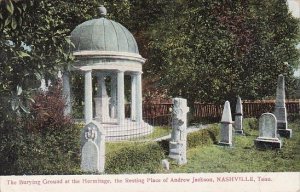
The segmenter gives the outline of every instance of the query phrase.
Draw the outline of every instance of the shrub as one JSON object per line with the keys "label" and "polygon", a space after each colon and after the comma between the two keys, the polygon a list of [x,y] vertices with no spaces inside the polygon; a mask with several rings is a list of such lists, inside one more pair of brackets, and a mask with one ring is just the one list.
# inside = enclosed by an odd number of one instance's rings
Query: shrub
{"label": "shrub", "polygon": [[297,113],[290,113],[292,114],[288,114],[287,118],[288,122],[292,122],[299,121],[300,119],[300,115]]}
{"label": "shrub", "polygon": [[160,165],[161,161],[164,157],[163,149],[156,143],[152,142],[146,143],[133,143],[129,145],[126,145],[119,150],[115,150],[107,154],[106,153],[106,158],[105,173],[112,173],[116,174],[123,173],[155,173],[160,169]]}
{"label": "shrub", "polygon": [[243,121],[243,129],[258,130],[259,128],[258,119],[254,118],[245,118]]}
{"label": "shrub", "polygon": [[219,128],[218,124],[215,124],[210,127],[206,129],[204,129],[194,132],[188,134],[187,139],[187,144],[188,148],[191,148],[203,145],[209,145],[214,144],[218,142]]}
{"label": "shrub", "polygon": [[35,97],[35,103],[31,107],[31,115],[25,118],[22,118],[18,121],[4,123],[0,128],[0,175],[12,175],[51,174],[71,174],[79,172],[80,158],[79,153],[80,147],[80,129],[68,117],[64,117],[63,113],[64,107],[64,102],[59,85],[58,87],[54,87],[46,93],[38,93]]}

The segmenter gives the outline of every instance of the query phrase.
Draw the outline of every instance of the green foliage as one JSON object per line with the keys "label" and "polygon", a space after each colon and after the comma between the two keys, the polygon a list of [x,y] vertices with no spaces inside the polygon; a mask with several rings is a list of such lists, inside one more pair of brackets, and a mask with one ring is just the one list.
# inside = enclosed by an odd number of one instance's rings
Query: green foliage
{"label": "green foliage", "polygon": [[258,120],[259,119],[253,118],[245,118],[247,119],[243,119],[243,129],[247,130],[251,129],[249,130],[257,130],[259,129]]}
{"label": "green foliage", "polygon": [[194,132],[188,134],[187,139],[187,144],[188,148],[194,148],[194,147],[210,145],[214,144],[218,142],[219,130],[219,126],[216,124],[215,124],[211,126],[211,127]]}
{"label": "green foliage", "polygon": [[290,113],[292,114],[288,114],[287,119],[288,122],[296,122],[300,121],[300,115],[297,113]]}
{"label": "green foliage", "polygon": [[272,150],[257,150],[254,145],[254,139],[256,139],[258,135],[258,130],[252,130],[252,135],[242,136],[235,136],[233,141],[234,145],[232,148],[224,147],[215,145],[203,146],[199,146],[195,148],[192,148],[187,151],[188,164],[184,166],[175,166],[170,171],[174,173],[196,173],[227,172],[300,172],[300,144],[299,146],[300,138],[300,127],[299,121],[289,123],[289,128],[293,129],[293,137],[290,139],[281,138],[284,146],[280,149]]}
{"label": "green foliage", "polygon": [[80,172],[79,166],[80,162],[79,154],[80,144],[79,140],[80,128],[73,123],[69,118],[63,116],[64,105],[62,103],[64,102],[59,88],[54,87],[46,94],[44,93],[40,93],[35,96],[35,103],[31,107],[31,111],[35,111],[25,117],[21,117],[12,121],[6,121],[0,125],[0,175],[24,175],[39,174],[72,174]]}
{"label": "green foliage", "polygon": [[[293,82],[293,68],[299,64],[299,53],[296,48],[299,41],[299,25],[298,20],[292,17],[287,8],[286,1],[281,0],[263,1],[253,0],[241,1],[212,1],[198,0],[193,2],[187,1],[171,1],[168,8],[162,13],[163,17],[153,24],[149,44],[149,65],[145,67],[150,77],[160,83],[162,89],[166,89],[171,96],[181,96],[188,99],[192,103],[196,101],[201,101],[222,103],[226,100],[235,100],[236,95],[240,95],[244,99],[256,99],[274,95],[274,88],[279,74],[285,74],[288,89],[292,88]],[[283,64],[288,61],[289,65]]]}
{"label": "green foliage", "polygon": [[160,169],[160,165],[161,161],[164,157],[163,151],[161,147],[156,143],[141,143],[137,142],[123,145],[123,143],[114,143],[114,145],[119,145],[114,147],[110,146],[109,148],[115,148],[107,152],[106,157],[105,173],[112,173],[116,174],[123,173],[155,173]]}
{"label": "green foliage", "polygon": [[66,126],[59,128],[55,131],[51,130],[44,130],[43,133],[35,133],[30,131],[19,125],[13,127],[7,126],[0,129],[1,133],[0,164],[0,175],[10,175],[55,174],[72,174],[80,172],[79,165],[80,164],[79,151],[78,136],[80,133],[79,128],[72,125]]}
{"label": "green foliage", "polygon": [[[71,31],[79,24],[95,15],[96,10],[91,12],[91,7],[97,7],[98,2],[85,0],[66,1],[48,0],[39,1],[35,0],[22,1],[10,0],[0,2],[0,73],[0,97],[4,104],[0,108],[0,113],[1,119],[10,118],[11,114],[27,112],[33,91],[37,89],[40,85],[40,80],[43,78],[52,80],[57,78],[58,69],[68,68],[68,64],[74,59],[69,50],[72,45],[69,36]],[[16,94],[17,87],[23,88],[23,94]]]}

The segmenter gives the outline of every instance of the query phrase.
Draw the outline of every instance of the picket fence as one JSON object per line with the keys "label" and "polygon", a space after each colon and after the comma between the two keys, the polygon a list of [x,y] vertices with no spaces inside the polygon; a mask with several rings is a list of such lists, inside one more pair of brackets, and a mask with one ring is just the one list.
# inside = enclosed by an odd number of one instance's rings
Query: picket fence
{"label": "picket fence", "polygon": [[[151,121],[155,124],[165,124],[169,122],[171,113],[172,103],[157,103],[153,104],[143,103],[143,115],[144,119]],[[275,105],[275,100],[263,100],[249,101],[245,100],[242,102],[243,106],[243,114],[245,118],[254,117],[259,117],[263,113],[269,112],[273,113]],[[200,103],[196,102],[192,108],[190,115],[193,118],[201,119],[208,118],[213,119],[217,119],[221,117],[223,108],[223,105],[219,105],[208,103]],[[299,114],[300,108],[300,99],[298,100],[286,100],[286,106],[288,114]],[[126,105],[126,116],[130,116],[130,105]],[[234,116],[235,107],[232,112]]]}

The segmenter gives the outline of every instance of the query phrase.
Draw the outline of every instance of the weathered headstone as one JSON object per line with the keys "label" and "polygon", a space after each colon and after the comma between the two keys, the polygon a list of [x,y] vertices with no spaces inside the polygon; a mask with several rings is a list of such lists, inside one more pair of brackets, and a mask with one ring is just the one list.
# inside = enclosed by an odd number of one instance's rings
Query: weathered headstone
{"label": "weathered headstone", "polygon": [[277,136],[277,121],[275,115],[271,113],[266,113],[262,114],[259,120],[259,137],[253,141],[258,148],[281,148],[281,141]]}
{"label": "weathered headstone", "polygon": [[189,110],[189,107],[187,107],[187,100],[182,98],[174,98],[173,100],[172,119],[172,128],[171,139],[169,143],[169,156],[171,159],[175,159],[176,161],[179,165],[188,163],[187,162],[186,155],[187,129],[187,114]]}
{"label": "weathered headstone", "polygon": [[94,172],[99,173],[104,172],[105,156],[105,134],[104,130],[99,123],[95,121],[92,121],[86,125],[82,131],[81,136],[81,167],[82,171],[87,172]]}
{"label": "weathered headstone", "polygon": [[277,120],[277,125],[278,133],[281,135],[279,136],[290,138],[292,137],[292,130],[288,128],[287,118],[287,114],[285,102],[285,84],[284,77],[283,75],[279,75],[278,78],[276,94],[276,99],[274,115],[276,116]]}
{"label": "weathered headstone", "polygon": [[221,133],[220,136],[220,140],[219,145],[230,146],[232,146],[232,117],[231,112],[230,105],[229,101],[226,101],[224,107],[222,115],[222,118],[220,124]]}
{"label": "weathered headstone", "polygon": [[234,123],[235,133],[240,134],[244,134],[243,129],[243,111],[242,102],[240,97],[238,97],[236,105],[236,108],[235,119]]}

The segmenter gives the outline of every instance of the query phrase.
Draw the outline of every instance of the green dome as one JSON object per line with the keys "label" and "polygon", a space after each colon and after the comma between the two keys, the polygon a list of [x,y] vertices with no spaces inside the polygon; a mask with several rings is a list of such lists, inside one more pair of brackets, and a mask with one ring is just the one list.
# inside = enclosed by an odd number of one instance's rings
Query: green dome
{"label": "green dome", "polygon": [[123,52],[139,54],[138,47],[135,39],[131,33],[123,26],[119,23],[102,17],[102,18],[90,20],[83,23],[79,25],[72,31],[71,36],[71,41],[75,46],[72,50],[73,52],[88,51],[102,51]]}

